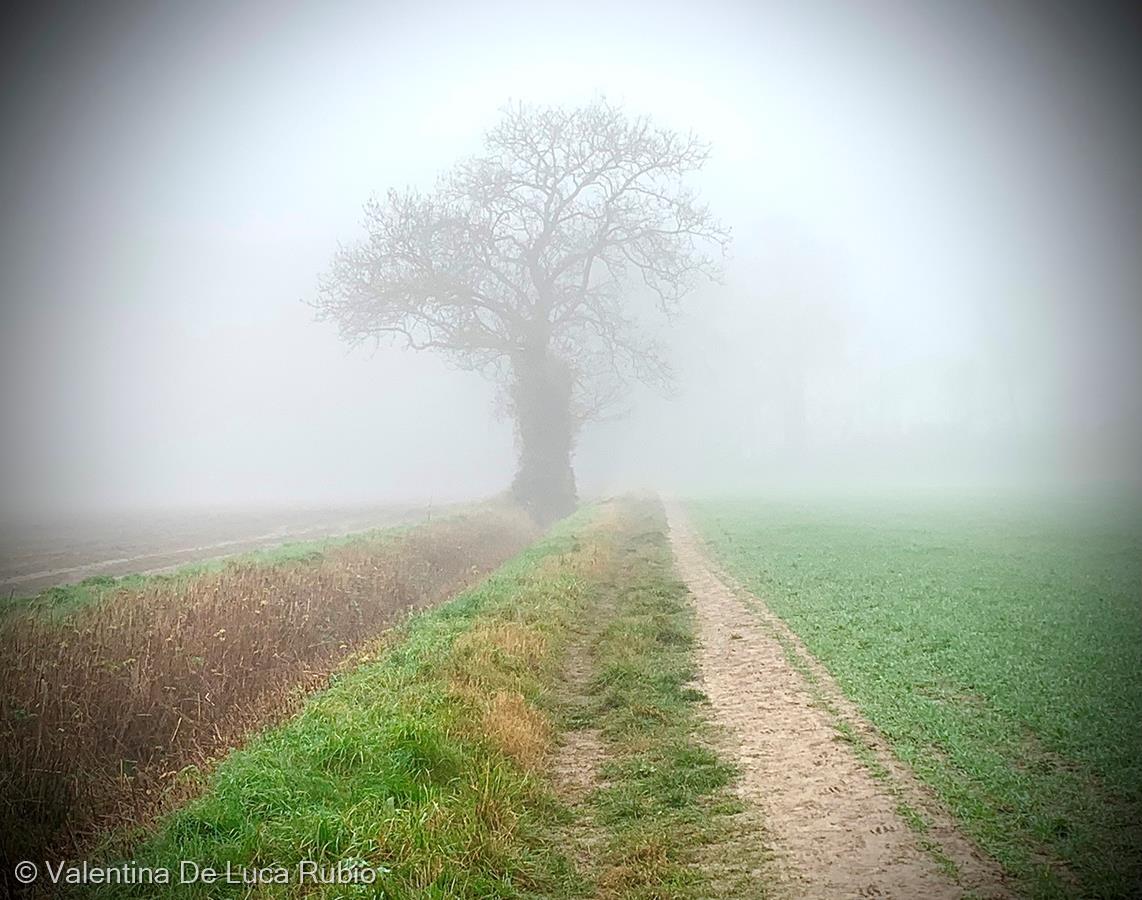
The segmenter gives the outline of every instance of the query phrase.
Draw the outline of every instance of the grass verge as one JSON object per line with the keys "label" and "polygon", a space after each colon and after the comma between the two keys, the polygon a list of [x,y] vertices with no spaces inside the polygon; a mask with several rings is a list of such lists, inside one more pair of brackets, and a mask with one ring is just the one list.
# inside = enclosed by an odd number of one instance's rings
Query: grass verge
{"label": "grass verge", "polygon": [[273,564],[236,563],[183,580],[149,582],[139,590],[124,588],[59,620],[35,615],[13,615],[0,622],[0,816],[22,826],[0,832],[0,861],[81,852],[107,824],[146,820],[188,787],[178,773],[205,766],[256,730],[297,710],[298,702],[365,645],[413,608],[440,602],[508,558],[534,537],[534,526],[518,511],[490,509],[364,540],[345,542],[314,558],[278,557]]}
{"label": "grass verge", "polygon": [[[105,847],[148,867],[176,871],[182,859],[217,868],[286,867],[291,883],[261,885],[261,895],[432,897],[522,896],[573,892],[577,878],[555,844],[557,826],[564,814],[537,770],[553,734],[537,703],[557,670],[560,627],[582,604],[583,582],[572,573],[542,563],[575,553],[579,519],[567,523],[474,588],[403,625],[399,638],[351,671],[340,674],[294,718],[229,755],[212,774],[206,791],[147,835],[120,835]],[[248,885],[153,885],[91,889],[94,896],[135,897],[172,896],[201,897],[244,896]],[[380,873],[370,885],[300,883],[298,866],[304,862]]]}

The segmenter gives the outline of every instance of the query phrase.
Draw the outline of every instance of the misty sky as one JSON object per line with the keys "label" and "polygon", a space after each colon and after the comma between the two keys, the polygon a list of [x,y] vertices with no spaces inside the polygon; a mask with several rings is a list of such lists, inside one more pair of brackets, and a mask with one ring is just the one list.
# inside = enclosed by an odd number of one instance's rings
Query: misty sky
{"label": "misty sky", "polygon": [[338,243],[359,238],[362,202],[391,186],[422,185],[471,152],[506,101],[577,104],[600,95],[710,141],[714,156],[695,184],[735,235],[724,284],[701,289],[672,336],[681,381],[673,401],[634,391],[630,416],[584,433],[576,466],[587,491],[645,481],[673,486],[755,478],[787,441],[790,374],[805,393],[806,440],[827,466],[911,443],[961,445],[974,460],[999,457],[1019,468],[1033,444],[1051,459],[1096,470],[1132,457],[1142,413],[1138,115],[1129,52],[1138,35],[1094,16],[1062,15],[1059,4],[871,2],[769,4],[153,3],[66,5],[5,27],[0,338],[5,509],[473,497],[506,487],[515,464],[510,422],[492,416],[493,387],[432,357],[391,350],[349,352],[304,304]]}

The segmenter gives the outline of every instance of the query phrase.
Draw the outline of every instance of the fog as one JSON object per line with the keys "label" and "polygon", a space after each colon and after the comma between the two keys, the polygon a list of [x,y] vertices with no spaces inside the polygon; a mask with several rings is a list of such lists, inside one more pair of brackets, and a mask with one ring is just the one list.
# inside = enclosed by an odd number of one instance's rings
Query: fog
{"label": "fog", "polygon": [[774,482],[1054,484],[1137,481],[1142,450],[1142,333],[1137,32],[1132,23],[1051,3],[837,2],[654,4],[411,3],[65,4],[4,25],[0,402],[4,515],[138,507],[441,500],[486,496],[507,487],[515,466],[512,421],[494,413],[495,386],[426,352],[349,350],[307,304],[339,243],[360,238],[362,203],[391,187],[422,186],[474,151],[508,101],[574,106],[601,97],[710,142],[712,158],[692,184],[734,234],[722,281],[691,294],[681,319],[662,331],[678,372],[673,397],[632,388],[625,416],[586,426],[574,462],[583,495],[645,485],[676,491],[743,489]]}

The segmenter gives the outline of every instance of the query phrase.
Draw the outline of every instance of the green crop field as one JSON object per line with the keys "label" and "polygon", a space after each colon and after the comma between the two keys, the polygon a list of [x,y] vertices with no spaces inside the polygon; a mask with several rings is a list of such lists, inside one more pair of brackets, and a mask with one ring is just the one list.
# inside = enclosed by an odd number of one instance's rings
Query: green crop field
{"label": "green crop field", "polygon": [[1033,896],[1130,896],[1142,879],[1139,866],[1142,812],[1142,520],[1133,501],[1104,499],[814,500],[760,498],[690,503],[691,514],[717,560],[789,625],[924,782],[933,787],[980,845],[1002,863]]}

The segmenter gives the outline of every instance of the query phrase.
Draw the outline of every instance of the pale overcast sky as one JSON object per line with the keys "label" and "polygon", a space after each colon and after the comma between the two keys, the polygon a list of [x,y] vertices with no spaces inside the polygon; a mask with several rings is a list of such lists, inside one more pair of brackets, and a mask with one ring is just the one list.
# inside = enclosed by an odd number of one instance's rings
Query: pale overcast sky
{"label": "pale overcast sky", "polygon": [[749,473],[759,450],[780,440],[762,396],[800,315],[812,324],[811,413],[819,440],[837,446],[947,422],[1112,443],[1136,432],[1140,414],[1137,124],[1129,80],[1106,29],[1062,18],[1056,4],[848,2],[794,3],[135,3],[56,11],[7,29],[0,330],[5,444],[1,485],[8,509],[437,498],[486,495],[507,485],[514,467],[511,424],[492,415],[492,387],[433,358],[388,350],[350,353],[303,303],[339,242],[358,238],[362,202],[391,186],[422,185],[472,151],[506,101],[577,104],[602,95],[711,142],[714,156],[695,184],[736,235],[724,285],[702,289],[674,337],[681,379],[674,402],[634,392],[631,417],[584,433],[577,465],[586,490],[646,480],[686,485],[712,468]]}

